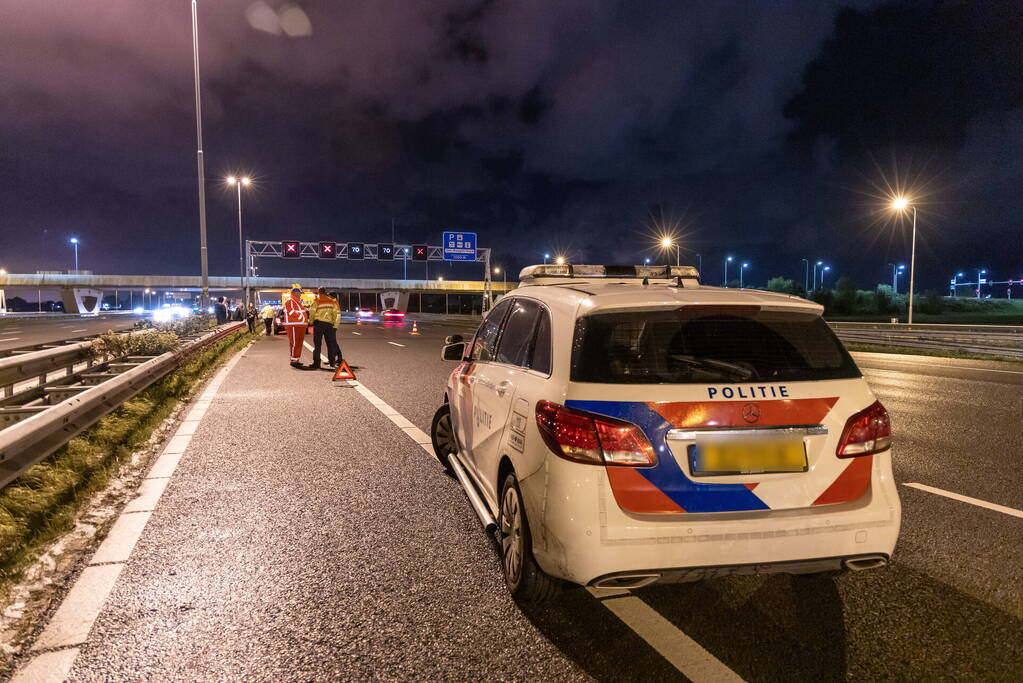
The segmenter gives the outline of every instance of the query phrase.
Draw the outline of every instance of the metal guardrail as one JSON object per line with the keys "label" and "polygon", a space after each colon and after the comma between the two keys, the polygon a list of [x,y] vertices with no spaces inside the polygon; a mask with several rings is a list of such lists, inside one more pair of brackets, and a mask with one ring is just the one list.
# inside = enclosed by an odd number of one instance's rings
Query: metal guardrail
{"label": "metal guardrail", "polygon": [[[187,342],[177,349],[137,364],[126,363],[130,368],[94,386],[68,387],[69,398],[47,407],[0,432],[0,487],[5,486],[110,412],[176,368],[193,352],[227,335],[244,327],[244,323],[230,323]],[[32,356],[46,354],[50,357],[60,357],[65,364],[72,352],[64,347],[40,352]],[[0,359],[0,363],[25,361],[29,356]],[[15,370],[8,366],[8,378],[12,377]]]}
{"label": "metal guardrail", "polygon": [[899,323],[855,323],[831,322],[831,326],[842,341],[910,348],[949,350],[985,355],[1023,359],[1023,327],[986,325],[945,325],[939,324],[911,325]]}

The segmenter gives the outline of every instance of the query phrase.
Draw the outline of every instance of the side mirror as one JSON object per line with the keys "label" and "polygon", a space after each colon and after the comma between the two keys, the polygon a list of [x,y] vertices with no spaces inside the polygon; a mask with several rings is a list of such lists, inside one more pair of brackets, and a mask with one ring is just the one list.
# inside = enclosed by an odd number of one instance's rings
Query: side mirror
{"label": "side mirror", "polygon": [[[456,342],[444,346],[441,351],[441,358],[445,361],[461,361],[465,355],[466,347],[466,342]],[[457,337],[459,335],[453,335]]]}
{"label": "side mirror", "polygon": [[463,335],[454,334],[456,335],[450,335],[445,338],[445,345],[455,344],[464,341]]}

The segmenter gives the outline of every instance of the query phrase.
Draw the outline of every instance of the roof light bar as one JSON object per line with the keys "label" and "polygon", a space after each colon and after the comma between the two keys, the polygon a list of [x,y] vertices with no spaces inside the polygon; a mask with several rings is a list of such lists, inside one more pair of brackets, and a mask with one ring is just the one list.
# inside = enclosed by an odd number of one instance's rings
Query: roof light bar
{"label": "roof light bar", "polygon": [[522,283],[547,278],[595,278],[618,279],[670,279],[674,278],[699,279],[699,273],[695,267],[691,266],[616,265],[539,264],[522,268],[519,278]]}

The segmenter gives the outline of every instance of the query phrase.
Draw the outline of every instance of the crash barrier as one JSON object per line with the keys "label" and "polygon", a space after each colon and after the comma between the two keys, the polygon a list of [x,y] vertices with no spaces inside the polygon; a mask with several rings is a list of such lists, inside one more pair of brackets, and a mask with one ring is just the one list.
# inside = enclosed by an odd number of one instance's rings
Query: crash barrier
{"label": "crash barrier", "polygon": [[[5,486],[103,417],[178,367],[194,352],[244,327],[244,321],[222,325],[214,330],[189,339],[176,349],[155,357],[133,356],[100,364],[106,372],[89,374],[74,371],[76,360],[94,368],[87,359],[89,342],[0,360],[0,379],[5,389],[38,375],[43,383],[33,389],[45,391],[53,398],[64,399],[47,405],[33,405],[11,406],[18,393],[2,399],[0,431],[0,487]],[[81,381],[73,384],[48,385],[43,371],[46,367],[68,368],[68,376],[78,376]],[[95,379],[100,381],[94,384],[86,383]]]}
{"label": "crash barrier", "polygon": [[849,342],[915,348],[958,351],[967,353],[1023,359],[1023,327],[1017,326],[982,325],[957,325],[935,324],[910,325],[902,323],[863,323],[829,322],[831,327],[843,342]]}

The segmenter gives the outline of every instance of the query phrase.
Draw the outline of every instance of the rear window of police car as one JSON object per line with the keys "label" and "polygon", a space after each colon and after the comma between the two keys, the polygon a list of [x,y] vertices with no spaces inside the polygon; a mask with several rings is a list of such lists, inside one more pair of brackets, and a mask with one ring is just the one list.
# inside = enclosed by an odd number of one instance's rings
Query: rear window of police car
{"label": "rear window of police car", "polygon": [[757,307],[722,306],[718,307],[694,306],[673,310],[616,312],[582,317],[577,320],[574,338],[571,377],[572,381],[624,384],[661,383],[738,383],[752,381],[796,381],[850,378],[862,376],[854,362],[827,324],[817,314],[794,311],[765,311]]}

